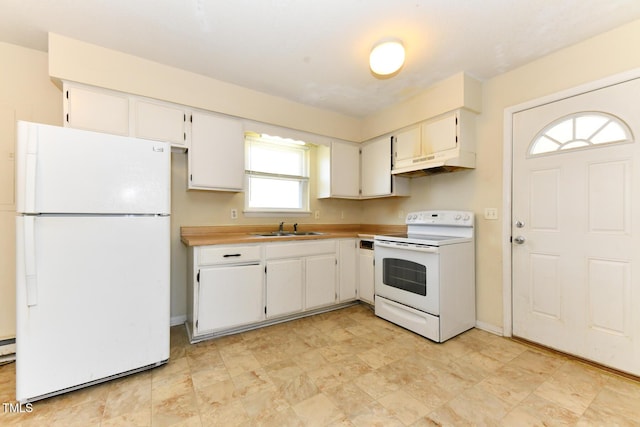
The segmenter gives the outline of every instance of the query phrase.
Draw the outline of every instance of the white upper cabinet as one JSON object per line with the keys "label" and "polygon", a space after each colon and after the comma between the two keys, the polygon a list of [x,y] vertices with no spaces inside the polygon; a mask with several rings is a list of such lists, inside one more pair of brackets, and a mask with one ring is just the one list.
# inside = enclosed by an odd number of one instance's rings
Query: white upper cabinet
{"label": "white upper cabinet", "polygon": [[409,191],[408,178],[391,176],[391,166],[392,162],[391,151],[391,137],[381,137],[363,144],[361,150],[361,196],[364,198],[369,198],[391,196],[409,196]]}
{"label": "white upper cabinet", "polygon": [[455,149],[457,145],[457,124],[456,113],[452,112],[436,119],[398,132],[394,135],[395,141],[395,169],[409,167],[412,163],[423,162],[429,160],[429,156],[448,150]]}
{"label": "white upper cabinet", "polygon": [[318,145],[317,154],[318,176],[318,198],[358,198],[360,187],[360,149],[359,145],[342,142],[332,141],[330,146]]}
{"label": "white upper cabinet", "polygon": [[188,128],[186,120],[186,107],[179,105],[136,96],[125,93],[64,81],[64,124],[68,127],[153,140],[170,142],[173,147],[184,150],[188,147]]}
{"label": "white upper cabinet", "polygon": [[399,132],[395,135],[395,150],[396,162],[410,160],[419,156],[420,156],[422,150],[421,143],[421,131],[419,126],[415,126]]}
{"label": "white upper cabinet", "polygon": [[393,174],[418,175],[443,171],[447,172],[459,169],[475,168],[475,113],[462,109],[449,112],[416,125],[395,132],[393,137],[394,155]]}
{"label": "white upper cabinet", "polygon": [[361,173],[362,185],[362,196],[370,197],[373,196],[382,196],[391,193],[391,142],[389,137],[382,137],[374,140],[363,145],[362,150],[362,169]]}
{"label": "white upper cabinet", "polygon": [[70,85],[65,83],[63,88],[64,94],[64,122],[66,126],[74,128],[127,136],[129,135],[129,97],[125,94],[91,87]]}
{"label": "white upper cabinet", "polygon": [[457,138],[458,116],[455,112],[443,116],[432,121],[427,122],[420,127],[421,131],[421,151],[418,155],[423,155],[427,156],[431,154],[454,149],[457,147],[458,140]]}
{"label": "white upper cabinet", "polygon": [[202,190],[243,191],[244,175],[244,136],[243,125],[240,120],[211,113],[198,112],[194,111],[191,115],[191,145],[188,151],[188,188]]}
{"label": "white upper cabinet", "polygon": [[186,112],[185,108],[179,105],[150,101],[142,99],[133,99],[133,131],[132,136],[140,138],[170,142],[174,146],[186,147],[187,134],[186,123]]}

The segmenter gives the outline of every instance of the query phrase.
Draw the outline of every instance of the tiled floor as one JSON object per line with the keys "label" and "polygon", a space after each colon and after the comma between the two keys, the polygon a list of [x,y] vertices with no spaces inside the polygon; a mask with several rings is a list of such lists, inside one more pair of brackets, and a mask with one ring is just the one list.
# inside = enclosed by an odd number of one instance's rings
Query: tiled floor
{"label": "tiled floor", "polygon": [[[194,345],[188,344],[183,327],[172,327],[171,359],[167,365],[139,374],[34,403],[30,413],[16,414],[0,409],[0,425],[69,426],[282,426],[331,425],[352,426],[521,425],[640,426],[640,383],[565,358],[478,330],[471,330],[443,344],[436,344],[376,317],[365,305],[357,306]],[[0,402],[14,402],[15,364],[0,365]]]}

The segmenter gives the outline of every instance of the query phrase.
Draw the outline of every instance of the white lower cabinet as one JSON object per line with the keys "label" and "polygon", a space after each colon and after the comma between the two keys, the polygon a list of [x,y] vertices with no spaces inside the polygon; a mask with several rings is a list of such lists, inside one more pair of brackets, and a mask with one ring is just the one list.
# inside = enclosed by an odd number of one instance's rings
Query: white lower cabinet
{"label": "white lower cabinet", "polygon": [[303,307],[303,259],[281,259],[281,260],[266,261],[266,314],[267,318],[277,317],[302,311]]}
{"label": "white lower cabinet", "polygon": [[[266,307],[267,317],[271,318],[330,305],[336,303],[336,257],[337,251],[336,240],[314,240],[314,241],[265,244],[266,272]],[[298,301],[298,294],[301,298],[299,306],[295,305]]]}
{"label": "white lower cabinet", "polygon": [[345,239],[339,241],[339,293],[338,297],[340,302],[355,300],[357,297],[358,272],[357,267],[358,258],[357,245],[357,239]]}
{"label": "white lower cabinet", "polygon": [[209,245],[190,247],[188,253],[189,262],[187,287],[188,291],[187,324],[191,340],[229,329],[251,324],[264,320],[264,268],[261,245]]}
{"label": "white lower cabinet", "polygon": [[[355,239],[319,239],[303,241],[237,245],[210,245],[190,247],[188,253],[187,327],[192,342],[231,332],[263,326],[288,317],[300,317],[324,308],[330,308],[342,302],[356,299],[356,258]],[[338,279],[350,282],[339,286]],[[342,299],[338,294],[343,292],[342,285],[346,290]]]}
{"label": "white lower cabinet", "polygon": [[336,284],[336,253],[331,254],[322,255],[305,258],[305,310],[313,309],[337,303]]}
{"label": "white lower cabinet", "polygon": [[262,287],[263,267],[258,264],[200,268],[196,333],[200,334],[239,326],[257,322],[263,320],[263,296]]}

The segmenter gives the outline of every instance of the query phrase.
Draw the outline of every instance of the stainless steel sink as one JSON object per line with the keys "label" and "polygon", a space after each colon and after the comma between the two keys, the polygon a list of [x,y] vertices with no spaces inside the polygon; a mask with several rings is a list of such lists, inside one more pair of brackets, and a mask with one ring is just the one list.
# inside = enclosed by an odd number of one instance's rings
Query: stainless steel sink
{"label": "stainless steel sink", "polygon": [[275,232],[270,232],[252,233],[252,235],[264,237],[268,237],[289,236],[303,236],[316,235],[320,235],[325,234],[320,232],[306,231],[289,232],[283,231],[282,232],[278,231],[273,231]]}
{"label": "stainless steel sink", "polygon": [[287,236],[291,236],[295,234],[292,232],[282,232],[277,231],[273,232],[255,233],[251,233],[256,236],[268,237]]}

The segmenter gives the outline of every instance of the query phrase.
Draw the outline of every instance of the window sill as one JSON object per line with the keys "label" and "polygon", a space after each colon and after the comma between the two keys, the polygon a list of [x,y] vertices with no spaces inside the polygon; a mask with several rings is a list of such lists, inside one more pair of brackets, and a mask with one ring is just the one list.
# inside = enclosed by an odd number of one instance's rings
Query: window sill
{"label": "window sill", "polygon": [[244,216],[249,217],[277,217],[275,218],[284,217],[303,217],[312,215],[310,211],[300,211],[298,210],[294,211],[282,210],[278,211],[272,210],[268,211],[252,210],[243,211]]}

